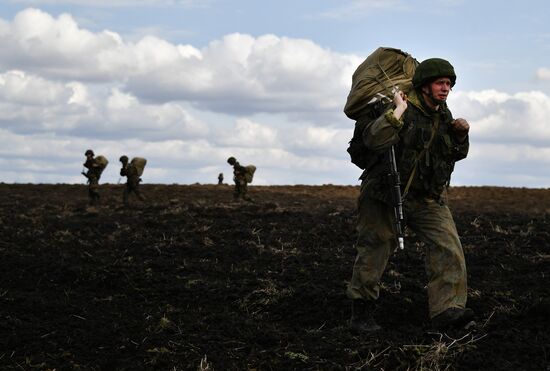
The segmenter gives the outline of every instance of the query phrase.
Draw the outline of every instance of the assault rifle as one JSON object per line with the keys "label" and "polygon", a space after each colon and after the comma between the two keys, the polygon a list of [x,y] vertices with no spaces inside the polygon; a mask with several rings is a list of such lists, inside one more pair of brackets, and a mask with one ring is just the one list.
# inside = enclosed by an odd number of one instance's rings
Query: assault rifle
{"label": "assault rifle", "polygon": [[389,167],[388,178],[391,189],[392,199],[394,211],[395,223],[395,229],[398,247],[399,249],[404,249],[404,236],[402,223],[404,222],[404,217],[402,203],[401,186],[400,175],[398,171],[394,145],[392,145],[389,149],[387,154]]}

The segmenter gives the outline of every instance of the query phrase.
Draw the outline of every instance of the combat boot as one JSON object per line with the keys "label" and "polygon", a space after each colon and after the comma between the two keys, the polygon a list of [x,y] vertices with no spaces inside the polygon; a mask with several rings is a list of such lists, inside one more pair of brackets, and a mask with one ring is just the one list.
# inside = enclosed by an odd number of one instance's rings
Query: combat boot
{"label": "combat boot", "polygon": [[366,301],[361,299],[352,300],[350,328],[353,333],[360,334],[370,334],[375,332],[381,329],[381,328],[376,322],[374,318],[375,305],[374,301]]}
{"label": "combat boot", "polygon": [[432,325],[438,330],[447,330],[453,328],[459,328],[464,326],[473,321],[475,316],[473,311],[469,308],[461,308],[453,307],[446,310],[440,314],[432,318]]}

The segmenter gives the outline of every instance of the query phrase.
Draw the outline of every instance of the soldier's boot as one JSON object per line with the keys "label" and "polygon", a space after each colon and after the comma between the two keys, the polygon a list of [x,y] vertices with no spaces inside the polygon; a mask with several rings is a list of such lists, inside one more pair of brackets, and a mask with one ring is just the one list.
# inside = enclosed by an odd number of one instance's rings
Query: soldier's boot
{"label": "soldier's boot", "polygon": [[474,320],[475,315],[472,309],[468,308],[461,308],[453,307],[446,310],[440,314],[432,318],[432,325],[438,330],[448,330],[448,329],[464,327]]}
{"label": "soldier's boot", "polygon": [[350,326],[350,328],[353,333],[360,334],[370,334],[380,330],[381,328],[376,322],[374,318],[374,312],[376,307],[374,301],[367,301],[359,299],[355,299],[357,300],[352,300]]}

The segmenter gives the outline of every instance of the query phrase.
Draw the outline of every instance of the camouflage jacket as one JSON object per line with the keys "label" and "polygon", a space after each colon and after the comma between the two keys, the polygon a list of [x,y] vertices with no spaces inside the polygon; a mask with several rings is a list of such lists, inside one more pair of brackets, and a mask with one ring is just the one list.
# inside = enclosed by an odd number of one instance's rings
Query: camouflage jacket
{"label": "camouflage jacket", "polygon": [[233,166],[234,181],[245,182],[246,182],[246,173],[247,171],[245,167],[240,165],[239,162],[236,162]]}
{"label": "camouflage jacket", "polygon": [[102,171],[99,165],[95,159],[87,159],[83,166],[89,170],[85,174],[88,179],[95,179],[99,180],[99,179],[101,175]]}
{"label": "camouflage jacket", "polygon": [[[453,116],[445,103],[441,104],[438,111],[433,111],[424,104],[421,97],[413,90],[408,99],[408,107],[399,121],[394,117],[392,108],[376,119],[368,123],[363,133],[363,141],[368,148],[380,153],[395,144],[397,163],[403,190],[410,179],[411,183],[408,192],[413,195],[424,196],[439,200],[448,186],[456,162],[466,157],[469,149],[469,141],[468,137],[463,143],[457,143],[450,131],[450,126]],[[381,161],[374,169],[364,173],[360,178],[364,180],[367,194],[383,201],[390,202],[391,198],[387,181],[387,165]]]}
{"label": "camouflage jacket", "polygon": [[128,165],[122,167],[120,171],[120,175],[122,176],[126,176],[128,180],[128,183],[139,183],[140,179],[137,168],[133,165],[132,164],[128,164]]}

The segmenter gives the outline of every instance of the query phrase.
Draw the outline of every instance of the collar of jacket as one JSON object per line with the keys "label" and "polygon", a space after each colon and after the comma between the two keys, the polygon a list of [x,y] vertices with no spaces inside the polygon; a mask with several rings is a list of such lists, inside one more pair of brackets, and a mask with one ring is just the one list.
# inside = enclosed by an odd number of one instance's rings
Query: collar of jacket
{"label": "collar of jacket", "polygon": [[444,111],[447,107],[446,103],[439,104],[439,110],[435,111],[431,109],[425,104],[424,99],[418,91],[412,90],[409,94],[407,98],[407,102],[410,103],[419,109],[424,115],[429,116],[435,113]]}

